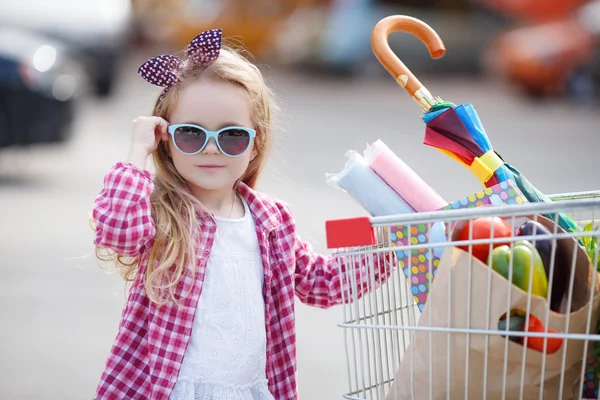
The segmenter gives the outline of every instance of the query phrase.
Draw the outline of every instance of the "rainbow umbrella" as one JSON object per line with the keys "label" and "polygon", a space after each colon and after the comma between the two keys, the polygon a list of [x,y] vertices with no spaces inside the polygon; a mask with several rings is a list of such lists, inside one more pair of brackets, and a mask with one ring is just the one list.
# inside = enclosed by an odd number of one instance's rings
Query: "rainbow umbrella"
{"label": "rainbow umbrella", "polygon": [[[371,38],[372,48],[377,58],[384,67],[411,96],[422,109],[426,129],[424,143],[437,149],[467,167],[487,188],[508,180],[513,180],[529,202],[549,202],[553,201],[538,190],[513,166],[503,160],[494,150],[474,107],[470,104],[456,105],[433,96],[396,55],[389,46],[388,37],[392,32],[403,31],[415,35],[426,45],[432,58],[441,58],[446,50],[441,38],[429,25],[417,19],[406,16],[391,16],[381,20],[374,28]],[[569,215],[560,212],[557,223],[567,231],[580,231],[581,229]],[[554,215],[544,215],[550,219],[554,219]]]}

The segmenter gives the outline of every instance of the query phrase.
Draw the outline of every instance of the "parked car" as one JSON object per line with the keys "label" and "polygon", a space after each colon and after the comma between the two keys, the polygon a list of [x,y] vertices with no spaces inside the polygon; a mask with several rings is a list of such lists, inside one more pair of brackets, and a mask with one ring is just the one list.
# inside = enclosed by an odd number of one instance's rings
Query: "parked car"
{"label": "parked car", "polygon": [[[600,69],[598,61],[600,56],[600,0],[588,0],[584,2],[577,0],[571,0],[563,4],[556,3],[555,8],[561,9],[569,5],[576,8],[560,17],[544,22],[526,22],[518,21],[508,29],[501,32],[490,43],[486,53],[486,59],[489,70],[502,77],[536,100],[546,97],[565,96],[587,103],[593,102],[600,93],[596,93],[600,84]],[[522,19],[532,12],[527,8],[522,11]],[[505,1],[493,0],[493,4],[510,4]],[[529,7],[534,7],[536,3],[528,0]],[[510,8],[511,13],[518,14]]]}
{"label": "parked car", "polygon": [[130,0],[26,0],[27,6],[17,1],[0,1],[0,26],[11,26],[31,30],[66,43],[83,58],[92,83],[96,93],[100,96],[108,96],[112,91],[120,63],[127,52],[130,41],[132,24],[132,16]]}
{"label": "parked car", "polygon": [[151,1],[143,0],[132,0],[132,7],[139,23],[139,29],[142,36],[151,40],[165,43],[171,47],[178,50],[186,46],[193,37],[204,30],[218,28],[223,29],[225,37],[239,39],[247,50],[257,56],[263,56],[269,52],[272,38],[278,34],[278,27],[298,9],[310,9],[322,3],[328,3],[332,0],[155,0]]}
{"label": "parked car", "polygon": [[508,25],[504,18],[493,13],[471,0],[332,0],[330,6],[320,9],[318,15],[301,10],[288,21],[276,35],[274,47],[277,51],[282,62],[336,74],[353,74],[368,71],[377,71],[384,76],[388,74],[379,64],[373,55],[370,40],[373,28],[381,19],[391,15],[408,15],[425,21],[440,35],[448,50],[444,57],[438,60],[432,60],[422,42],[410,35],[401,33],[390,35],[389,45],[407,64],[410,68],[421,73],[477,73],[482,70],[481,54],[487,42],[495,32]]}
{"label": "parked car", "polygon": [[63,44],[46,37],[23,30],[0,28],[0,148],[11,146],[25,146],[34,144],[63,142],[68,139],[76,100],[83,91],[85,79],[83,68]]}

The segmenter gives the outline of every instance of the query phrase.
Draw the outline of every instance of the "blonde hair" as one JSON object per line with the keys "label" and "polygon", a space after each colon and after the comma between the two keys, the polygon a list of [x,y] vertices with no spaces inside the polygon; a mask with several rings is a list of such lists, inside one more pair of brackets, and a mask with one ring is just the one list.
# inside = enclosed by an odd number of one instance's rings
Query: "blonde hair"
{"label": "blonde hair", "polygon": [[[194,231],[198,228],[197,213],[202,211],[202,204],[196,199],[188,188],[187,182],[178,172],[168,153],[167,143],[161,142],[152,156],[156,167],[155,188],[151,196],[152,215],[156,226],[156,234],[149,254],[144,283],[146,292],[152,302],[162,305],[171,300],[177,302],[173,290],[189,272],[194,277],[196,265]],[[168,121],[177,101],[179,92],[187,83],[202,79],[211,79],[232,83],[242,88],[248,93],[256,132],[254,147],[256,156],[251,160],[247,169],[240,180],[250,187],[254,187],[261,172],[267,155],[272,145],[272,132],[274,125],[274,114],[276,107],[274,96],[267,86],[259,69],[237,50],[224,44],[217,59],[203,68],[186,60],[179,76],[180,83],[170,88],[163,99],[155,104],[153,115],[161,117]],[[110,258],[119,266],[123,277],[128,282],[133,281],[137,274],[140,266],[138,257],[129,258],[113,253]],[[97,247],[96,255],[102,260],[107,260],[100,255]],[[185,53],[179,57],[185,60]]]}

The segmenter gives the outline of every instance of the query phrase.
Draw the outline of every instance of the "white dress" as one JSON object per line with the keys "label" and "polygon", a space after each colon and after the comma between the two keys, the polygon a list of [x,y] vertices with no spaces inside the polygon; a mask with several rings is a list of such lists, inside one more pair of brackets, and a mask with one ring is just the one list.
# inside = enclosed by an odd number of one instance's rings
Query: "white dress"
{"label": "white dress", "polygon": [[169,399],[174,400],[274,400],[268,389],[266,375],[266,338],[264,297],[262,293],[263,279],[263,270],[254,220],[246,204],[243,200],[245,211],[244,218],[234,219],[216,217],[217,225],[214,244],[208,262],[202,291],[196,312],[190,341],[186,351],[176,384]]}

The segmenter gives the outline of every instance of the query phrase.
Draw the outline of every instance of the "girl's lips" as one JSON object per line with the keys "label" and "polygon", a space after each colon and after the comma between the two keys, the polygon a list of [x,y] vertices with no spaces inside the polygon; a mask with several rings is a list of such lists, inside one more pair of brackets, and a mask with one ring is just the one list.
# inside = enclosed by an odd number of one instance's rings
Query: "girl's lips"
{"label": "girl's lips", "polygon": [[197,166],[200,170],[210,174],[217,173],[221,170],[224,169],[224,166],[220,165],[216,165],[208,164],[206,165],[199,165]]}

